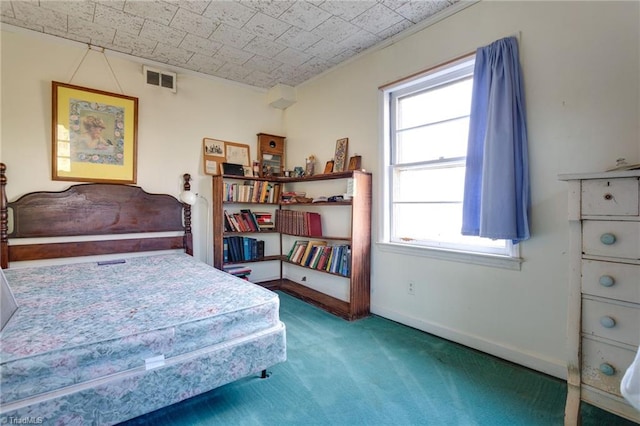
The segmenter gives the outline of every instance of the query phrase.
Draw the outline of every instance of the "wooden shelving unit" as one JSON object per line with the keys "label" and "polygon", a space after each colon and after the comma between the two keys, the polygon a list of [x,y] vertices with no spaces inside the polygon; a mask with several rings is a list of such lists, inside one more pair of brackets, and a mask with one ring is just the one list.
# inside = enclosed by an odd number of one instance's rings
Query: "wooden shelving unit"
{"label": "wooden shelving unit", "polygon": [[[283,253],[288,249],[283,247],[283,234],[280,235],[280,256],[267,256],[256,261],[279,261],[279,279],[257,283],[273,290],[279,290],[319,307],[331,313],[349,320],[354,320],[368,316],[370,312],[370,285],[371,217],[371,174],[363,171],[350,171],[344,172],[298,178],[272,177],[249,177],[220,175],[213,177],[213,226],[214,266],[219,269],[224,267],[223,246],[223,236],[232,234],[224,232],[224,207],[232,203],[224,201],[224,180],[247,181],[254,181],[258,180],[281,184],[281,192],[287,191],[287,184],[296,184],[301,185],[338,179],[353,179],[355,190],[351,201],[333,202],[307,203],[323,210],[325,217],[330,214],[331,209],[337,206],[346,206],[350,208],[350,235],[336,236],[317,236],[313,237],[295,236],[300,239],[342,241],[351,246],[350,275],[346,277],[338,274],[312,269],[317,272],[340,277],[348,281],[349,289],[349,301],[344,301],[318,291],[283,276],[283,265],[294,265],[291,267],[306,268],[303,266],[288,262]],[[305,208],[306,203],[283,204],[271,204],[274,209]],[[268,203],[253,203],[255,205],[268,206]]]}

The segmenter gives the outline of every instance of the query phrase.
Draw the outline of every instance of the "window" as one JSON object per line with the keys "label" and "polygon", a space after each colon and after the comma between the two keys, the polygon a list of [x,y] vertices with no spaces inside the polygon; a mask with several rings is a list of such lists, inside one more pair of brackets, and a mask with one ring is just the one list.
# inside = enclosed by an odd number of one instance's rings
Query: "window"
{"label": "window", "polygon": [[470,108],[473,80],[474,58],[468,58],[432,71],[425,75],[383,89],[385,148],[385,201],[383,242],[395,245],[452,252],[513,257],[516,252],[510,241],[465,236],[461,235],[463,194]]}

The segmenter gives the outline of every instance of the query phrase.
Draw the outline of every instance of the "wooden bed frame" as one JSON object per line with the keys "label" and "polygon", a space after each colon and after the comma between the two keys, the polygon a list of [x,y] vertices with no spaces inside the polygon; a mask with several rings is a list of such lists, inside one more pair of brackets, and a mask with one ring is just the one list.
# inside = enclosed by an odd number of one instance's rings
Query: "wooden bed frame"
{"label": "wooden bed frame", "polygon": [[[7,202],[6,189],[7,181],[5,164],[0,163],[0,267],[7,270],[11,262],[121,253],[130,253],[163,250],[183,249],[188,255],[193,255],[193,241],[191,229],[191,206],[167,194],[149,194],[137,186],[99,183],[74,185],[61,192],[31,192],[12,202]],[[60,237],[82,237],[86,236],[96,237],[90,241],[50,242],[9,245],[9,239]],[[183,236],[150,236],[149,233],[158,233],[183,232]],[[190,174],[184,174],[184,191],[190,190]],[[129,234],[121,239],[106,239],[106,235]],[[11,210],[14,228],[9,231],[9,214]]]}

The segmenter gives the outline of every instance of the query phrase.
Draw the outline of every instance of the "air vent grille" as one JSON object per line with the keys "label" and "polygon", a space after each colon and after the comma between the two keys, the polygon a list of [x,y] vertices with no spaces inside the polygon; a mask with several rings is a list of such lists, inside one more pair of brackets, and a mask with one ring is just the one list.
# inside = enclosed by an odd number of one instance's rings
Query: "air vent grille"
{"label": "air vent grille", "polygon": [[147,84],[159,87],[168,89],[175,93],[177,91],[176,80],[176,73],[155,69],[145,66],[144,65],[143,70]]}

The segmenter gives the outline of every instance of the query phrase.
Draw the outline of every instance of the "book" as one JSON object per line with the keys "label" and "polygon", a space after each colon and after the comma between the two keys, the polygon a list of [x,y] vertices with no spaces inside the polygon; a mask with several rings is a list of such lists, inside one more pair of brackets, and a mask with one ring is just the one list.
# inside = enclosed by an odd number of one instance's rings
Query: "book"
{"label": "book", "polygon": [[268,195],[267,197],[267,192],[270,186],[270,184],[268,183],[266,183],[262,186],[262,190],[259,198],[259,202],[262,203],[266,202]]}
{"label": "book", "polygon": [[243,260],[247,261],[252,259],[251,258],[251,245],[250,238],[246,237],[242,237],[243,245]]}
{"label": "book", "polygon": [[315,265],[311,266],[315,269],[322,270],[325,265],[328,258],[329,253],[332,247],[328,245],[323,247]]}
{"label": "book", "polygon": [[228,237],[223,237],[223,263],[225,263],[229,262],[229,248]]}
{"label": "book", "polygon": [[311,236],[322,236],[322,229],[321,216],[319,213],[311,212],[306,212],[307,220],[307,224],[306,235]]}
{"label": "book", "polygon": [[255,259],[260,259],[264,258],[265,254],[265,242],[262,240],[257,240],[256,243],[256,255]]}
{"label": "book", "polygon": [[350,266],[351,252],[350,247],[346,246],[345,246],[341,261],[341,265],[340,268],[339,273],[344,276],[348,276],[350,273]]}
{"label": "book", "polygon": [[249,244],[250,246],[250,260],[255,260],[258,258],[257,254],[258,244],[257,245],[258,241],[256,238],[250,238]]}

